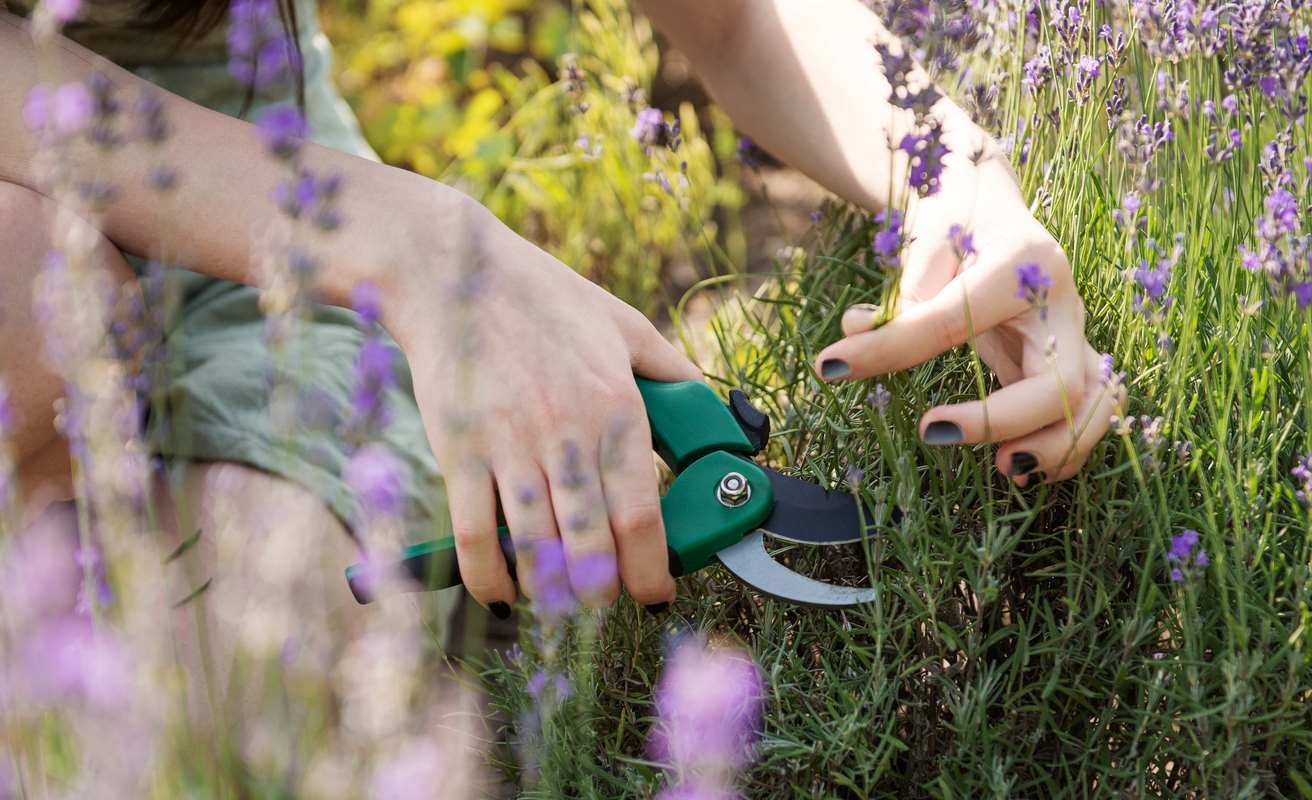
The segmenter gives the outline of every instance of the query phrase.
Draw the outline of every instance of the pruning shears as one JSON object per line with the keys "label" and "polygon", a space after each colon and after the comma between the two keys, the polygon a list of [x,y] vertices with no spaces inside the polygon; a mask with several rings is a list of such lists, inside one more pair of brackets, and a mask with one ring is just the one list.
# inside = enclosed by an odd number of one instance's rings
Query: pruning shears
{"label": "pruning shears", "polygon": [[[676,476],[661,502],[671,575],[677,578],[703,568],[717,560],[740,581],[762,593],[797,604],[833,608],[853,606],[874,600],[873,588],[837,586],[804,576],[773,559],[765,549],[764,534],[798,544],[829,545],[861,541],[864,519],[872,517],[849,492],[825,490],[818,485],[754,463],[751,458],[764,448],[771,430],[768,416],[753,406],[743,391],[732,390],[728,404],[722,402],[706,384],[696,381],[665,383],[637,378],[653,437],[654,449]],[[462,583],[452,537],[412,544],[400,554],[399,572],[413,579],[407,587],[418,592],[448,588]],[[368,603],[374,596],[371,568],[360,563],[346,569],[348,584],[359,603]],[[497,531],[513,575],[514,553],[507,527]]]}

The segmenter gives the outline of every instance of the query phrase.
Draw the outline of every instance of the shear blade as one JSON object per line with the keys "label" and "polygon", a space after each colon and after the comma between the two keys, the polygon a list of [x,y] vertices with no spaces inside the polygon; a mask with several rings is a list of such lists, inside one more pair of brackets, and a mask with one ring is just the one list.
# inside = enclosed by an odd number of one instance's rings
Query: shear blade
{"label": "shear blade", "polygon": [[763,593],[792,603],[824,608],[848,607],[870,602],[875,598],[875,590],[869,587],[842,587],[816,580],[800,574],[774,560],[765,549],[763,534],[759,529],[738,542],[720,551],[717,556],[720,561],[737,579]]}
{"label": "shear blade", "polygon": [[[763,468],[770,482],[775,502],[769,517],[760,526],[774,537],[793,543],[810,544],[844,544],[861,540],[863,516],[854,496],[846,491],[837,490],[829,491],[812,482],[785,475],[769,468]],[[868,507],[863,518],[867,525],[877,518]]]}

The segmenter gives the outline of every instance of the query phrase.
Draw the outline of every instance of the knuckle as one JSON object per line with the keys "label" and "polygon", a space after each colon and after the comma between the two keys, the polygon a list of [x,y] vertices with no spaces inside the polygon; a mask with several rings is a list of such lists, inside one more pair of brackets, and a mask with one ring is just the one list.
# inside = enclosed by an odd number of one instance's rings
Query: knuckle
{"label": "knuckle", "polygon": [[453,520],[453,538],[457,551],[468,551],[481,546],[486,537],[486,532],[482,528],[467,521],[459,521]]}
{"label": "knuckle", "polygon": [[611,526],[616,538],[621,544],[631,544],[646,537],[658,535],[662,522],[662,517],[659,505],[653,502],[644,503],[627,503],[611,512]]}
{"label": "knuckle", "polygon": [[936,312],[929,317],[932,338],[941,351],[954,347],[967,339],[968,333],[966,319],[958,309],[948,308]]}

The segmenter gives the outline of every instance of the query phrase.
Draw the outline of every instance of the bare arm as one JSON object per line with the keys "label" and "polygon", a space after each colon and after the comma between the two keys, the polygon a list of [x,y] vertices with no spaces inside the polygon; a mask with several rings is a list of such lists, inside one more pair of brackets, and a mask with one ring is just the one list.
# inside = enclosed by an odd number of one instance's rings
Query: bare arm
{"label": "bare arm", "polygon": [[[701,375],[637,312],[517,235],[464,194],[420,176],[309,144],[300,161],[318,173],[339,173],[344,181],[339,208],[345,225],[313,252],[321,261],[320,288],[329,302],[344,303],[356,282],[369,279],[381,289],[383,321],[405,352],[429,443],[446,480],[455,545],[464,584],[474,597],[505,617],[516,594],[497,536],[497,496],[521,554],[568,529],[563,546],[570,574],[587,575],[575,587],[582,603],[609,604],[623,584],[639,603],[668,602],[676,592],[667,565],[656,475],[651,462],[651,437],[634,373],[658,380],[693,380]],[[146,254],[163,238],[172,259],[203,273],[244,283],[257,283],[255,235],[274,209],[269,197],[286,169],[266,154],[253,126],[166,95],[165,112],[173,130],[164,155],[185,172],[166,203],[144,186],[149,164],[141,148],[127,148],[91,163],[122,192],[104,219],[104,234],[123,250]],[[68,82],[102,69],[129,99],[146,84],[63,39],[44,65],[49,74],[37,74],[35,50],[20,20],[0,14],[0,180],[40,190],[32,166],[37,144],[20,119],[24,96],[38,80]],[[614,562],[617,570],[601,576],[579,565]],[[458,280],[477,269],[480,280]]]}
{"label": "bare arm", "polygon": [[[1020,484],[1072,477],[1080,468],[1123,399],[1123,390],[1098,385],[1100,359],[1084,337],[1084,311],[1067,258],[1049,232],[1031,215],[1001,149],[952,102],[942,97],[932,108],[949,151],[937,192],[922,198],[908,187],[906,154],[889,152],[913,123],[912,113],[895,107],[874,44],[894,44],[894,38],[872,12],[855,0],[641,0],[650,16],[691,59],[711,91],[739,126],[772,152],[844,198],[870,209],[908,208],[906,221],[891,214],[878,223],[886,229],[896,218],[898,246],[884,255],[898,274],[898,294],[885,296],[891,309],[854,306],[843,316],[844,337],[817,354],[816,369],[824,380],[838,381],[873,377],[908,368],[970,340],[1004,387],[977,401],[932,407],[920,419],[921,436],[928,445],[997,443],[996,468]],[[1051,284],[1034,303],[1018,290],[1018,268],[1023,265],[1040,274]],[[969,249],[962,245],[962,233],[974,239]]]}
{"label": "bare arm", "polygon": [[[839,195],[859,205],[876,210],[899,205],[906,190],[906,156],[899,152],[890,160],[889,139],[895,142],[910,129],[912,114],[889,104],[890,90],[872,43],[897,41],[874,14],[856,0],[641,0],[647,15],[691,59],[703,81],[739,127],[774,154]],[[989,139],[960,108],[944,97],[933,108],[944,127],[944,140],[953,152],[948,158],[945,178],[972,153],[989,144]]]}
{"label": "bare arm", "polygon": [[[88,163],[121,192],[103,222],[105,235],[124,251],[145,255],[163,239],[175,259],[198,272],[242,283],[255,283],[250,234],[275,212],[270,198],[276,184],[286,177],[286,167],[266,154],[253,126],[162,91],[66,39],[58,38],[52,52],[44,48],[39,55],[21,19],[0,11],[0,180],[40,190],[33,168],[37,142],[21,121],[25,93],[35,84],[80,80],[97,70],[108,75],[129,103],[145,88],[161,94],[173,134],[165,144],[164,159],[180,168],[181,180],[166,202],[145,183],[149,164],[140,148],[127,147]],[[305,162],[316,170],[340,173],[348,190],[342,195],[342,213],[348,223],[323,250],[322,291],[330,302],[345,303],[352,286],[361,279],[387,285],[393,271],[411,264],[421,253],[428,268],[448,269],[469,242],[470,219],[487,213],[460,192],[403,170],[383,166],[331,149],[307,144]]]}

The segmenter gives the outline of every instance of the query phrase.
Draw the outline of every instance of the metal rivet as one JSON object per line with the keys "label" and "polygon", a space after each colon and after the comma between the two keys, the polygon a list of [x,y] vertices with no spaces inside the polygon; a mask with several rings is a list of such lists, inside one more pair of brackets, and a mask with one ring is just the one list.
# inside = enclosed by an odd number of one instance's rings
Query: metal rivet
{"label": "metal rivet", "polygon": [[716,494],[720,504],[730,508],[736,508],[742,506],[751,498],[751,487],[749,481],[739,472],[730,472],[723,476],[717,487]]}

